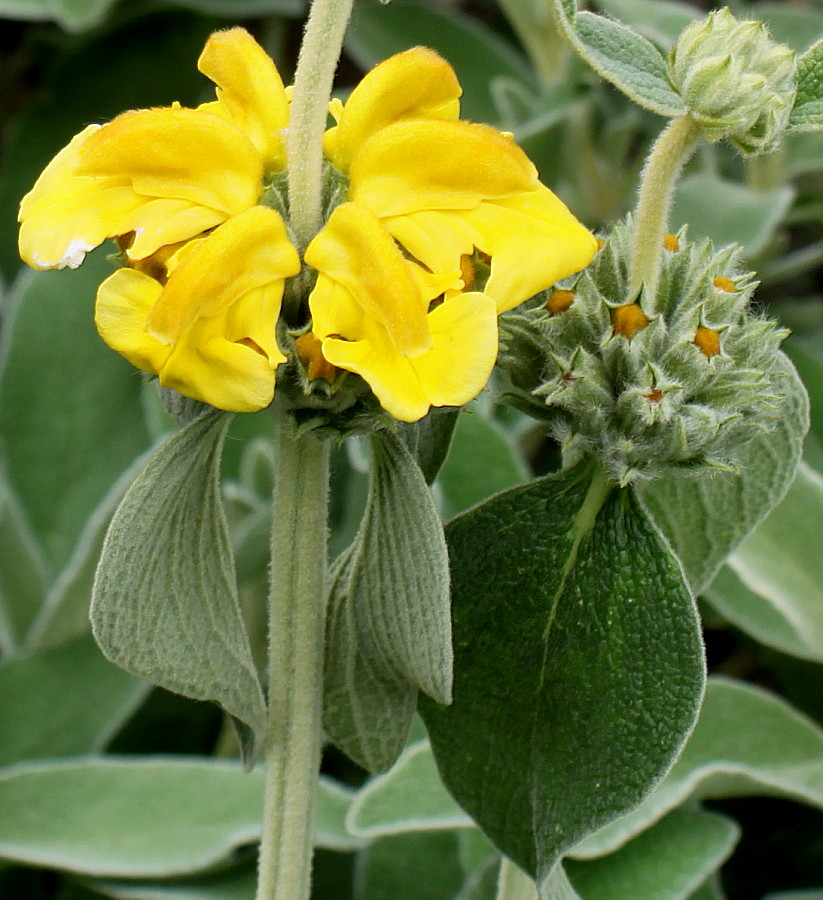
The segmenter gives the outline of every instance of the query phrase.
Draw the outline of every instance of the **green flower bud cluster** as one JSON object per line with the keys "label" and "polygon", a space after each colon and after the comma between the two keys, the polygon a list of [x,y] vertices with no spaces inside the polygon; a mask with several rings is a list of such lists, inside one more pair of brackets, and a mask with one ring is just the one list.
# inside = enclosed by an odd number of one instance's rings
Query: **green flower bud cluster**
{"label": "green flower bud cluster", "polygon": [[502,318],[503,348],[499,366],[508,380],[503,399],[548,422],[552,434],[562,445],[565,465],[575,464],[582,456],[595,456],[613,481],[622,485],[707,467],[733,471],[739,449],[756,434],[769,430],[779,415],[783,388],[778,373],[778,348],[787,331],[748,308],[756,283],[738,270],[739,249],[731,246],[716,252],[710,241],[687,243],[685,228],[677,237],[667,235],[661,277],[654,309],[645,308],[643,296],[628,302],[628,267],[632,238],[631,221],[619,224],[588,269],[550,295],[547,304],[515,311]]}
{"label": "green flower bud cluster", "polygon": [[685,103],[690,117],[699,125],[706,140],[713,141],[727,138],[746,154],[763,153],[775,148],[787,125],[797,91],[797,68],[795,54],[790,48],[771,39],[765,25],[758,21],[738,21],[727,8],[722,8],[686,28],[671,51],[669,59],[669,78]]}

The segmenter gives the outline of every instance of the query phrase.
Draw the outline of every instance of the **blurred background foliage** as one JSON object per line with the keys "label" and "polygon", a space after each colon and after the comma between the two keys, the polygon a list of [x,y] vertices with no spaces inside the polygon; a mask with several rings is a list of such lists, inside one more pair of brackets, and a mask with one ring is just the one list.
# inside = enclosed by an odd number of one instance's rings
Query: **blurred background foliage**
{"label": "blurred background foliage", "polygon": [[[239,770],[233,736],[217,709],[156,690],[105,662],[89,634],[87,611],[93,570],[108,520],[149,449],[172,428],[154,387],[99,341],[91,319],[95,288],[111,264],[103,247],[76,273],[25,272],[16,255],[16,206],[49,159],[81,128],[131,108],[203,101],[211,89],[194,64],[210,31],[241,22],[272,53],[287,83],[294,67],[306,3],[292,0],[0,0],[0,273],[0,898],[121,898],[125,900],[245,900],[254,894],[254,840],[259,821],[260,784]],[[712,680],[699,724],[676,768],[638,811],[584,842],[565,867],[582,900],[820,899],[823,894],[823,282],[823,134],[799,134],[769,156],[744,161],[724,146],[704,146],[688,167],[675,200],[672,226],[688,224],[691,236],[740,243],[762,282],[756,302],[794,330],[786,346],[812,396],[812,425],[803,466],[787,498],[732,556],[701,600]],[[393,0],[390,6],[359,0],[340,69],[340,93],[378,60],[415,44],[432,45],[454,65],[464,88],[463,116],[513,132],[551,186],[589,227],[603,229],[631,208],[644,152],[663,124],[603,83],[563,46],[543,0]],[[315,892],[316,900],[492,900],[498,856],[440,786],[422,726],[416,726],[411,745],[391,773],[370,780],[338,752],[324,761]],[[496,491],[557,467],[557,450],[533,424],[484,395],[460,416],[451,454],[433,489],[445,520]],[[224,461],[224,492],[248,622],[262,647],[272,470],[270,421],[263,413],[235,418]],[[368,455],[355,439],[335,453],[331,551],[341,552],[354,535],[365,500]],[[592,7],[623,20],[666,50],[687,23],[713,5],[663,0],[597,0]],[[818,0],[736,1],[735,14],[764,19],[775,37],[801,51],[823,36],[823,4]]]}

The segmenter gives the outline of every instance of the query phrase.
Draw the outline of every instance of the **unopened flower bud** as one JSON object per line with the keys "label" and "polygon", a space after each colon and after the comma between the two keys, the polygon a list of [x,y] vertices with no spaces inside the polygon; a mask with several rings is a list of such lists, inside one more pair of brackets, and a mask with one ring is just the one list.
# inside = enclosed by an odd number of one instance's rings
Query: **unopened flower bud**
{"label": "unopened flower bud", "polygon": [[691,473],[709,468],[734,471],[740,450],[753,436],[771,429],[778,419],[784,390],[778,347],[787,331],[749,309],[755,285],[750,275],[738,271],[739,248],[729,247],[716,251],[710,241],[688,242],[685,228],[676,237],[676,249],[664,254],[654,309],[644,309],[644,296],[629,304],[628,265],[632,244],[632,222],[619,223],[592,264],[575,280],[561,281],[558,290],[574,290],[574,301],[559,316],[541,304],[507,313],[501,321],[503,344],[499,365],[507,382],[503,398],[545,422],[562,446],[566,466],[585,456],[594,456],[614,482],[624,484],[662,477],[677,472]]}
{"label": "unopened flower bud", "polygon": [[726,7],[685,28],[670,54],[669,75],[672,83],[681,95],[690,116],[701,128],[705,140],[730,139],[743,153],[756,154],[774,149],[786,128],[797,90],[795,53],[789,48],[772,40],[764,24],[758,21],[739,21]]}

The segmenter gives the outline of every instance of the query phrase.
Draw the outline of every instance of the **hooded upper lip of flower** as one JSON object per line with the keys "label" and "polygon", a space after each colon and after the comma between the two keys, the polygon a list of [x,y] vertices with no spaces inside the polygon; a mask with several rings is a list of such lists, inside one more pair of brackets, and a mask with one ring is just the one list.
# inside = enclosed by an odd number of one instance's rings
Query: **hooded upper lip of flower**
{"label": "hooded upper lip of flower", "polygon": [[217,99],[193,109],[175,106],[126,112],[103,126],[91,125],[79,134],[51,162],[21,204],[19,245],[22,258],[35,269],[78,267],[87,252],[111,237],[135,233],[126,255],[133,261],[149,257],[161,247],[188,240],[257,204],[263,192],[266,174],[285,168],[283,133],[288,121],[288,96],[273,62],[245,30],[238,28],[214,33],[207,41],[197,67],[217,85]]}
{"label": "hooded upper lip of flower", "polygon": [[[431,405],[461,405],[480,392],[490,375],[497,353],[496,316],[587,264],[597,248],[593,237],[539,180],[534,166],[507,135],[458,119],[460,87],[453,69],[433,51],[415,47],[380,64],[362,80],[345,104],[330,104],[337,124],[326,133],[323,151],[347,183],[346,198],[307,249],[304,261],[318,271],[317,285],[308,299],[313,331],[328,362],[362,375],[389,413],[408,422],[423,417]],[[288,122],[289,98],[271,59],[243,29],[212,34],[199,60],[199,69],[217,84],[217,100],[193,109],[177,106],[124,113],[105,126],[89,126],[56,156],[21,204],[20,255],[35,268],[77,267],[87,251],[110,237],[121,237],[130,268],[112,275],[98,293],[97,322],[105,341],[141,368],[158,373],[162,383],[223,409],[248,411],[271,403],[275,367],[285,359],[274,338],[284,279],[299,272],[300,262],[278,213],[259,205],[269,178],[286,166],[283,134]],[[483,291],[471,291],[470,260],[477,252],[491,264]],[[267,261],[252,228],[268,235],[277,264]],[[228,285],[222,275],[227,270],[249,288],[246,295]],[[239,260],[251,266],[253,277],[244,280]]]}

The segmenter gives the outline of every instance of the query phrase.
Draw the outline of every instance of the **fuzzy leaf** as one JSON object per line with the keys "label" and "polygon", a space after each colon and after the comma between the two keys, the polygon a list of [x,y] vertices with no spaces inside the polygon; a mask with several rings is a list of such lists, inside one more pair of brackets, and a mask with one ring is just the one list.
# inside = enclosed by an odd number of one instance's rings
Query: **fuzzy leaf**
{"label": "fuzzy leaf", "polygon": [[[0,859],[87,875],[117,878],[165,878],[202,872],[230,859],[234,849],[259,839],[262,813],[263,771],[245,774],[236,763],[195,758],[128,759],[91,757],[72,760],[55,760],[11,767],[0,773],[0,809],[26,809],[26,815],[0,816]],[[315,845],[344,851],[358,848],[360,843],[346,835],[342,825],[351,794],[331,781],[320,778]]]}
{"label": "fuzzy leaf", "polygon": [[648,40],[628,27],[610,19],[588,12],[574,12],[575,4],[564,0],[551,0],[560,27],[574,50],[603,78],[608,81],[642,107],[659,115],[673,118],[684,115],[686,110],[682,100],[669,82],[666,62],[660,51]]}
{"label": "fuzzy leaf", "polygon": [[701,799],[764,795],[792,798],[823,810],[823,730],[779,698],[760,689],[731,679],[714,677],[709,680],[704,704],[692,735],[671,771],[652,794],[636,809],[594,835],[574,850],[576,858],[590,858],[612,852],[690,797]]}
{"label": "fuzzy leaf", "polygon": [[806,132],[823,130],[823,40],[819,40],[808,49],[798,60],[798,91],[789,124],[790,131]]}
{"label": "fuzzy leaf", "polygon": [[722,616],[767,645],[800,657],[823,662],[823,563],[820,552],[820,524],[823,520],[823,477],[802,462],[794,483],[783,500],[743,542],[720,571],[705,595]]}
{"label": "fuzzy leaf", "polygon": [[411,454],[415,459],[427,483],[430,484],[435,480],[449,453],[461,409],[451,409],[441,410],[434,408],[427,416],[415,423],[399,423],[398,433]]}
{"label": "fuzzy leaf", "polygon": [[56,648],[24,657],[5,659],[0,665],[0,708],[3,724],[0,734],[0,767],[28,759],[67,756],[100,750],[146,694],[148,686],[106,660],[89,636]]}
{"label": "fuzzy leaf", "polygon": [[639,492],[642,501],[676,551],[695,594],[702,593],[709,585],[725,559],[751,530],[759,523],[782,498],[792,483],[802,451],[803,439],[808,428],[808,400],[805,389],[789,359],[781,353],[775,377],[784,380],[785,399],[772,431],[754,438],[741,451],[739,458],[740,474],[691,479],[673,477],[644,485]]}
{"label": "fuzzy leaf", "polygon": [[429,742],[424,740],[407,747],[391,770],[370,780],[358,793],[350,809],[346,825],[351,834],[367,839],[373,839],[407,832],[472,827],[474,823],[460,808],[447,792],[439,776]]}
{"label": "fuzzy leaf", "polygon": [[222,445],[231,415],[216,411],[202,416],[161,445],[126,494],[109,527],[95,579],[91,613],[94,634],[105,655],[115,663],[170,690],[195,699],[216,701],[231,715],[259,734],[265,723],[265,706],[238,600],[233,559],[219,493],[219,470]]}
{"label": "fuzzy leaf", "polygon": [[333,577],[329,603],[324,724],[332,740],[360,764],[374,772],[390,767],[405,743],[418,689],[446,703],[451,697],[452,657],[449,594],[448,556],[437,510],[420,470],[405,446],[393,435],[382,433],[373,440],[373,458],[369,497],[363,522],[352,546],[338,563]]}
{"label": "fuzzy leaf", "polygon": [[606,13],[614,16],[622,22],[638,30],[661,47],[668,48],[676,41],[682,31],[701,14],[693,5],[676,0],[597,0],[597,6]]}
{"label": "fuzzy leaf", "polygon": [[566,860],[565,867],[572,882],[585,900],[614,900],[617,896],[635,900],[682,900],[701,885],[729,856],[741,832],[734,821],[722,815],[697,809],[678,808],[618,850],[600,858],[586,861]]}
{"label": "fuzzy leaf", "polygon": [[0,649],[6,653],[13,652],[23,641],[43,601],[49,574],[40,545],[30,527],[23,509],[10,484],[0,474]]}
{"label": "fuzzy leaf", "polygon": [[666,771],[693,724],[703,685],[702,649],[694,604],[677,562],[628,489],[605,495],[577,468],[506,491],[452,521],[447,530],[451,558],[455,649],[454,703],[446,708],[421,697],[421,708],[442,777],[451,793],[502,851],[539,881],[547,877],[560,857],[587,834],[633,807]]}

